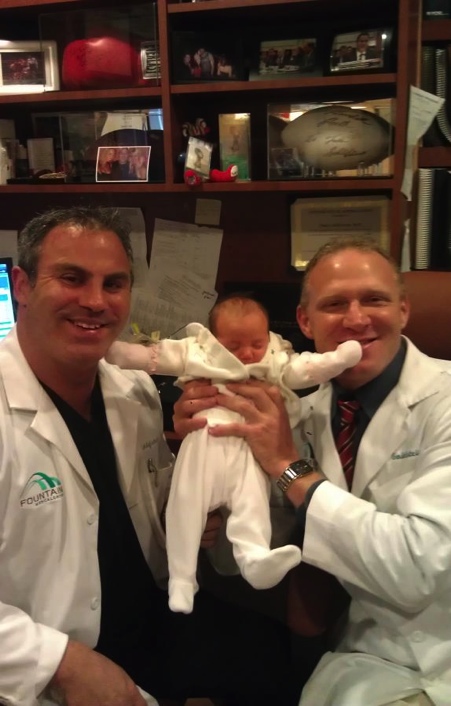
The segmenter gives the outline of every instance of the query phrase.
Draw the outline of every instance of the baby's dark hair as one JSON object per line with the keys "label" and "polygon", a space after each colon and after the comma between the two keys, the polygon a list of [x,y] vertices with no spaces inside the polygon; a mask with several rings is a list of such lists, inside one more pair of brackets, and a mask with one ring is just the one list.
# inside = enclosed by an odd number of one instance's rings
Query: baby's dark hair
{"label": "baby's dark hair", "polygon": [[254,312],[258,311],[262,313],[266,319],[268,324],[268,332],[269,330],[269,314],[265,307],[257,300],[247,295],[237,292],[226,296],[219,299],[209,313],[208,326],[211,332],[216,336],[216,326],[218,318],[221,314],[225,313],[239,318]]}

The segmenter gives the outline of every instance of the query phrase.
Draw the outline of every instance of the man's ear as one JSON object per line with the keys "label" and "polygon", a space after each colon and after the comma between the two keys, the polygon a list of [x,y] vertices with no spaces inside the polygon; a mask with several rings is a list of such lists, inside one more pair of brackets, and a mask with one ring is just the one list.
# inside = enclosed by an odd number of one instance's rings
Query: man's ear
{"label": "man's ear", "polygon": [[400,301],[401,323],[401,331],[405,328],[410,317],[410,301],[407,295],[402,295]]}
{"label": "man's ear", "polygon": [[310,321],[307,311],[305,307],[299,304],[296,310],[296,319],[300,329],[305,336],[310,339],[313,339],[313,335],[311,330]]}
{"label": "man's ear", "polygon": [[12,278],[14,297],[19,304],[24,305],[27,303],[29,293],[32,288],[27,274],[22,268],[18,266],[14,266],[12,270]]}

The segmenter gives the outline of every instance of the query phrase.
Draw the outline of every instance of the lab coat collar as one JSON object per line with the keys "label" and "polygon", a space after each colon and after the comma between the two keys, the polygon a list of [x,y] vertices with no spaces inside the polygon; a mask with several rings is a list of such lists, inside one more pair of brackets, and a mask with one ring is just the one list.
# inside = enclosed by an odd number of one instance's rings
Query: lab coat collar
{"label": "lab coat collar", "polygon": [[[69,431],[60,414],[32,371],[27,362],[18,342],[16,330],[14,328],[0,346],[0,372],[9,406],[13,410],[19,410],[30,414],[30,429],[55,447],[66,459],[87,484],[92,488],[91,480]],[[133,380],[121,371],[102,360],[99,364],[99,377],[105,404],[106,413],[116,451],[119,473],[124,491],[129,490],[133,473],[140,403],[127,397],[135,385]]]}
{"label": "lab coat collar", "polygon": [[[371,480],[375,477],[402,443],[408,431],[408,420],[411,408],[420,401],[439,391],[443,384],[443,376],[448,374],[441,371],[436,362],[419,351],[409,339],[405,339],[407,343],[407,353],[398,383],[388,395],[372,419],[363,437],[357,454],[352,491],[354,495],[362,496]],[[304,416],[306,440],[309,441],[309,434],[314,434],[316,457],[322,470],[330,481],[343,489],[347,487],[332,433],[330,417],[331,412],[332,388],[330,383],[320,386],[318,391],[308,398],[310,409]],[[311,417],[315,420],[314,433],[310,423]]]}
{"label": "lab coat collar", "polygon": [[353,494],[360,496],[364,495],[367,486],[381,470],[397,450],[401,447],[409,431],[409,418],[412,409],[416,404],[439,391],[443,385],[442,376],[447,374],[441,372],[433,360],[419,351],[410,340],[406,339],[407,343],[407,351],[405,360],[398,383],[388,395],[382,405],[376,412],[363,436],[357,455],[352,490]]}

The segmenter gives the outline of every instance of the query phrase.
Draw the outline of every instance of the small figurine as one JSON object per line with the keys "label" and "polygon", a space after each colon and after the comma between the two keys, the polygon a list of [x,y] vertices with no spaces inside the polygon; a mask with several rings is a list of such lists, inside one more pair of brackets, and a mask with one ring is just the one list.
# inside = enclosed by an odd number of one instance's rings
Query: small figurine
{"label": "small figurine", "polygon": [[226,170],[210,169],[208,180],[204,178],[192,169],[186,169],[184,173],[184,180],[187,185],[192,186],[197,186],[205,181],[216,182],[230,182],[235,181],[238,175],[238,167],[235,165],[230,165]]}

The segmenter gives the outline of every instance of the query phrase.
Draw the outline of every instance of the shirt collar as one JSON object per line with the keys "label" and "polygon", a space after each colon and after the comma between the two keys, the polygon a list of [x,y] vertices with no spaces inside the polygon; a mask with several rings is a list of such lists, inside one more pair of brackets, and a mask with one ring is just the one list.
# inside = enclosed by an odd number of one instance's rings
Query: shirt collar
{"label": "shirt collar", "polygon": [[336,410],[338,398],[345,398],[351,396],[359,402],[366,415],[371,419],[381,404],[398,382],[405,359],[407,347],[405,339],[401,339],[400,347],[394,358],[378,376],[361,387],[351,392],[344,389],[334,380],[332,381],[333,391],[332,409]]}

